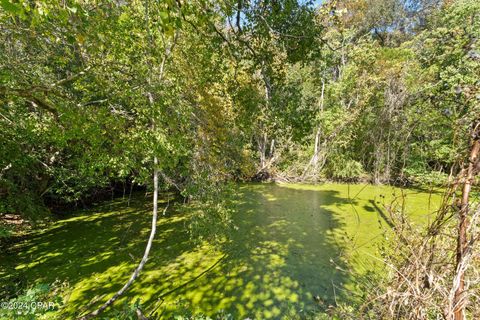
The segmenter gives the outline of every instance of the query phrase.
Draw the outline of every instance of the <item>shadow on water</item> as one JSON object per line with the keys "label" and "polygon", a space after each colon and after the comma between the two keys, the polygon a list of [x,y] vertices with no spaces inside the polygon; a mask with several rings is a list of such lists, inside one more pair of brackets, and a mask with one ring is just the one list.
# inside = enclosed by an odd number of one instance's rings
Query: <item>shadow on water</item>
{"label": "shadow on water", "polygon": [[384,210],[381,209],[374,200],[369,200],[369,202],[371,206],[365,206],[365,210],[378,213],[378,214],[389,227],[393,229],[394,225],[390,218],[385,214]]}
{"label": "shadow on water", "polygon": [[[194,311],[210,313],[224,311],[231,314],[236,318],[277,319],[289,313],[307,315],[315,311],[321,311],[335,304],[335,300],[346,301],[349,295],[343,289],[344,284],[350,280],[347,271],[348,267],[342,257],[345,247],[334,238],[334,230],[341,228],[341,223],[325,206],[333,204],[346,204],[352,201],[337,196],[339,192],[334,190],[318,191],[288,189],[273,185],[249,185],[242,188],[234,219],[234,223],[238,229],[231,237],[231,241],[223,245],[221,251],[229,254],[216,268],[197,281],[176,291],[176,295],[183,298],[185,307]],[[174,308],[166,305],[162,315],[166,315]]]}
{"label": "shadow on water", "polygon": [[[171,209],[160,218],[151,256],[141,275],[125,297],[132,302],[140,298],[146,311],[156,310],[156,317],[168,318],[184,309],[197,313],[213,314],[223,311],[232,314],[235,318],[276,319],[291,312],[296,315],[325,309],[336,301],[347,301],[351,295],[343,288],[351,280],[348,265],[343,256],[347,242],[338,240],[335,231],[343,228],[342,221],[328,208],[337,204],[352,204],[352,200],[342,197],[336,190],[298,190],[259,184],[241,187],[234,222],[238,229],[228,243],[215,247],[206,243],[196,244],[190,240],[186,228],[189,216]],[[57,279],[68,281],[72,290],[66,297],[66,305],[62,312],[71,316],[91,309],[109,297],[124,284],[142,256],[150,225],[150,200],[137,196],[130,208],[120,200],[82,212],[71,218],[60,221],[50,229],[35,235],[2,254],[2,268],[9,273],[0,274],[0,282],[3,287],[19,279],[28,283],[51,283]],[[88,306],[93,298],[98,302]]]}

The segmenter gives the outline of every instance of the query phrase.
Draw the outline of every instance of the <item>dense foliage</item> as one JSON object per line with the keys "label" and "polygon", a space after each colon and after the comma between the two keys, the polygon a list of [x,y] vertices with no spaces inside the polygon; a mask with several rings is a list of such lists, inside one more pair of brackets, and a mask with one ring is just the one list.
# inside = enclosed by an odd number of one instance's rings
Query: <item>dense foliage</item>
{"label": "dense foliage", "polygon": [[[461,171],[468,153],[472,126],[480,120],[480,3],[476,0],[332,0],[326,1],[212,0],[54,1],[0,0],[0,214],[34,221],[63,206],[82,205],[111,193],[152,187],[152,176],[159,172],[162,189],[174,190],[186,200],[200,198],[189,209],[199,213],[189,226],[198,239],[213,238],[226,229],[229,221],[225,192],[230,182],[263,180],[309,182],[328,180],[403,185],[440,185]],[[46,298],[47,288],[39,286],[18,297],[19,301]],[[0,225],[0,238],[9,237],[12,232]],[[445,240],[450,251],[453,243]]]}
{"label": "dense foliage", "polygon": [[466,131],[479,111],[479,4],[475,1],[465,0],[442,3],[431,1],[329,1],[320,6],[288,0],[279,2],[259,1],[184,2],[114,1],[105,3],[40,1],[2,2],[0,55],[1,144],[2,148],[0,184],[1,210],[32,216],[43,211],[42,203],[52,204],[77,202],[116,183],[147,185],[152,171],[152,157],[157,154],[165,186],[175,185],[187,195],[206,193],[205,187],[216,181],[272,178],[282,180],[367,180],[377,183],[441,183],[450,172],[455,172],[454,160],[466,150]]}

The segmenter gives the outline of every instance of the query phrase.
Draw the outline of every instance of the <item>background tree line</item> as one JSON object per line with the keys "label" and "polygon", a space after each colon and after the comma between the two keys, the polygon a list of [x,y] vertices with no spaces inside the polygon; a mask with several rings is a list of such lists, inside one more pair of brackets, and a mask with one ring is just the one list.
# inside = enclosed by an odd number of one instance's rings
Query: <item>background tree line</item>
{"label": "background tree line", "polygon": [[[442,183],[448,174],[456,172],[455,159],[465,154],[468,128],[478,114],[479,34],[478,6],[475,1],[414,1],[388,0],[328,1],[319,6],[295,1],[164,1],[150,4],[150,19],[145,23],[145,2],[112,1],[100,3],[69,1],[2,2],[1,18],[0,85],[2,141],[1,176],[2,211],[33,215],[42,210],[42,204],[50,205],[77,202],[110,186],[147,185],[152,172],[151,159],[157,153],[164,185],[176,185],[183,193],[192,195],[205,192],[206,181],[246,180],[270,178],[289,181],[366,180],[376,183]],[[154,95],[154,106],[150,107],[149,94]],[[165,77],[157,78],[164,68]]]}

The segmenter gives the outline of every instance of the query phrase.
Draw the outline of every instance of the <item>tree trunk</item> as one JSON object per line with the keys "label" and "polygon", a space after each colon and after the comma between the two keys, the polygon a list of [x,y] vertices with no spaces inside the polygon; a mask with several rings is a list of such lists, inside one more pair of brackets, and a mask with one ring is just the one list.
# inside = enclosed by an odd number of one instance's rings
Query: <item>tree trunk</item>
{"label": "tree trunk", "polygon": [[[110,298],[109,300],[96,310],[86,315],[79,318],[79,320],[86,320],[96,316],[99,314],[115,302],[132,284],[139,275],[148,259],[149,253],[156,233],[156,229],[158,214],[158,182],[159,172],[157,155],[154,156],[153,181],[154,188],[153,199],[153,209],[151,231],[143,256],[140,262],[125,285]],[[165,48],[165,55],[164,55],[159,69],[158,80],[161,81],[164,75],[164,69],[167,59],[170,55],[176,43],[178,33],[176,31],[171,46]],[[149,21],[149,13],[148,0],[145,3],[145,19],[148,38],[148,43],[151,48],[153,44],[153,40],[150,34]],[[147,92],[148,100],[150,107],[154,108],[154,98],[151,92]],[[155,132],[155,119],[151,119],[151,128],[152,132]],[[149,75],[148,84],[150,87],[150,82],[152,78],[152,74]],[[151,74],[153,69],[151,65],[147,62]],[[168,203],[163,212],[163,216],[168,208]]]}
{"label": "tree trunk", "polygon": [[[316,176],[317,171],[318,167],[318,155],[319,151],[320,139],[321,129],[320,124],[318,124],[315,135],[314,149],[314,153],[311,161],[312,163],[315,176]],[[322,80],[322,85],[320,103],[319,109],[319,113],[323,113],[324,102],[324,98],[325,82],[323,78]]]}
{"label": "tree trunk", "polygon": [[[261,131],[261,136],[258,140],[258,147],[260,155],[260,171],[264,170],[267,164],[267,154],[268,140],[267,129],[262,124]],[[266,72],[265,67],[265,63],[266,62],[262,61],[261,72],[262,79],[264,83],[265,88],[265,115],[267,115],[270,104],[272,91],[271,84],[270,80]]]}
{"label": "tree trunk", "polygon": [[[156,228],[158,212],[158,171],[157,167],[158,165],[158,161],[157,157],[154,157],[154,175],[153,179],[154,183],[153,206],[153,211],[151,231],[144,254],[139,264],[135,270],[126,284],[118,291],[106,302],[100,307],[94,311],[78,319],[81,320],[87,320],[96,316],[99,314],[115,302],[131,285],[138,276],[143,268],[148,259],[148,257],[153,241],[156,232]],[[167,208],[165,206],[164,212]]]}
{"label": "tree trunk", "polygon": [[266,152],[267,146],[266,148],[267,142],[267,135],[268,134],[264,133],[263,134],[258,140],[258,147],[260,159],[260,172],[266,165]]}
{"label": "tree trunk", "polygon": [[471,186],[476,174],[480,149],[480,122],[477,123],[473,132],[473,141],[470,153],[469,162],[465,172],[464,173],[464,181],[462,193],[461,204],[459,210],[459,219],[457,243],[456,262],[456,267],[459,279],[458,286],[455,292],[453,304],[454,320],[463,320],[465,317],[464,311],[467,300],[464,295],[465,285],[465,269],[461,265],[463,259],[467,248],[467,230],[469,222],[469,197],[471,189]]}
{"label": "tree trunk", "polygon": [[318,127],[315,135],[314,148],[314,153],[312,159],[312,164],[315,172],[316,172],[318,164],[319,143],[320,131],[320,127]]}
{"label": "tree trunk", "polygon": [[272,139],[271,141],[269,153],[269,158],[272,159],[274,154],[275,146],[275,139]]}

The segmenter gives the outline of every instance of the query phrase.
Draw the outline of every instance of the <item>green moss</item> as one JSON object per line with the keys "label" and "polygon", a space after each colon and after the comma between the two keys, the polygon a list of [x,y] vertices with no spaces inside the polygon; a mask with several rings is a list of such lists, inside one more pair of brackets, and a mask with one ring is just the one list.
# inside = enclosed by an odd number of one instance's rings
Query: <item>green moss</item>
{"label": "green moss", "polygon": [[[316,186],[299,185],[249,184],[240,186],[233,219],[236,231],[231,235],[231,241],[215,245],[193,241],[189,238],[186,226],[190,218],[179,206],[159,219],[157,234],[150,257],[140,277],[118,304],[131,303],[139,299],[145,311],[155,310],[165,318],[185,311],[212,315],[223,311],[237,318],[249,317],[259,319],[278,318],[293,309],[302,314],[323,310],[335,301],[348,302],[360,295],[356,285],[360,278],[370,272],[381,273],[382,267],[378,260],[378,245],[389,230],[388,218],[382,210],[383,206],[399,195],[405,195],[406,210],[421,225],[439,203],[441,194],[435,193],[431,195],[424,191],[400,189],[384,186],[328,184]],[[142,256],[150,225],[150,199],[137,196],[129,208],[121,199],[108,203],[89,211],[82,211],[67,219],[58,221],[52,227],[33,234],[26,240],[3,254],[0,278],[2,286],[20,278],[25,283],[51,283],[57,280],[70,282],[70,290],[64,295],[65,305],[56,315],[62,319],[91,309],[108,298],[125,283]],[[316,302],[312,296],[319,296]],[[92,299],[97,301],[89,306]]]}

